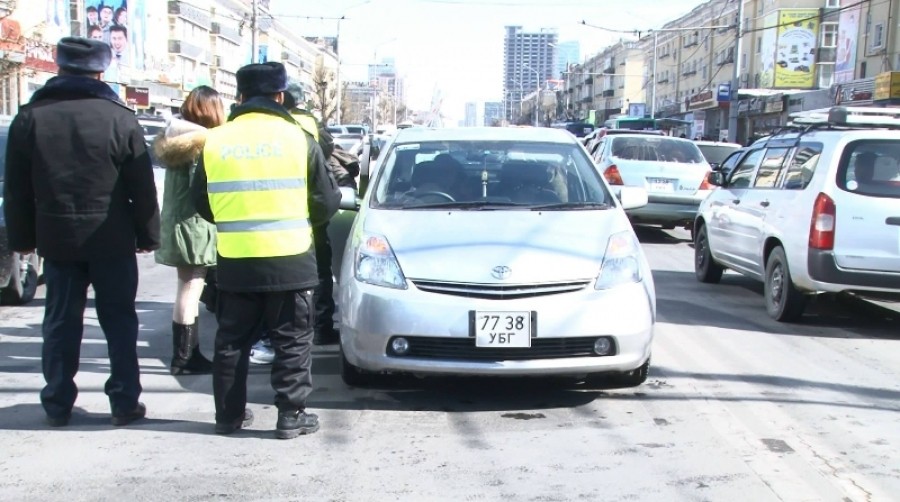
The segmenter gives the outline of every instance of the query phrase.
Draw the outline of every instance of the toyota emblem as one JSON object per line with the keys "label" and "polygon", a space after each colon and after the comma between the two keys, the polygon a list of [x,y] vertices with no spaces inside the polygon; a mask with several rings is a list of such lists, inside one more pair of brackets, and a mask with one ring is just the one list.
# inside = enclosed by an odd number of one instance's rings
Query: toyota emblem
{"label": "toyota emblem", "polygon": [[506,266],[497,266],[492,269],[491,274],[495,279],[502,280],[508,278],[511,273],[510,267]]}

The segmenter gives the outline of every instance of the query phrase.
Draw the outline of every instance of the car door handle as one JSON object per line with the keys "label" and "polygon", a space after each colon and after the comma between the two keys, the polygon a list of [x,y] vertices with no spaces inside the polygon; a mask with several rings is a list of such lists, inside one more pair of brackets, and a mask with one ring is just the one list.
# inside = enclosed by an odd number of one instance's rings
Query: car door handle
{"label": "car door handle", "polygon": [[731,201],[733,202],[732,203],[736,205],[739,205],[741,201],[740,199],[735,199]]}
{"label": "car door handle", "polygon": [[896,226],[900,226],[900,217],[888,217],[886,220],[886,224]]}
{"label": "car door handle", "polygon": [[770,206],[770,202],[766,200],[767,201],[761,201],[760,204],[763,207],[768,207]]}

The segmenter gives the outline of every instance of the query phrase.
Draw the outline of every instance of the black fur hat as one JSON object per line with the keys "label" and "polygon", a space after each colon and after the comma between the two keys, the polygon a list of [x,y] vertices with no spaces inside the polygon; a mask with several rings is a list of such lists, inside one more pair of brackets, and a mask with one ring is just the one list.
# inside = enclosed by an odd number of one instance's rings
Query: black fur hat
{"label": "black fur hat", "polygon": [[112,55],[110,46],[102,41],[77,37],[65,37],[60,39],[57,45],[56,63],[60,69],[75,73],[92,74],[105,72],[110,64]]}
{"label": "black fur hat", "polygon": [[253,64],[247,65],[239,69],[236,76],[238,93],[245,98],[256,96],[273,94],[287,90],[288,79],[285,67],[281,63],[275,62],[268,62],[261,64]]}

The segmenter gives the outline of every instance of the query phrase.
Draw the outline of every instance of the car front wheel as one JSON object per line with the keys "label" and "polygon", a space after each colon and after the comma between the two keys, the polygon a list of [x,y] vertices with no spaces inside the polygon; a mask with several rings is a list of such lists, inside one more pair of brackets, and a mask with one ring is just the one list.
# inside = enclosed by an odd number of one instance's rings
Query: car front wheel
{"label": "car front wheel", "polygon": [[785,253],[783,248],[779,246],[772,251],[766,264],[766,272],[764,288],[764,293],[767,312],[774,319],[781,322],[794,322],[801,318],[807,302],[807,297],[794,286]]}
{"label": "car front wheel", "polygon": [[342,347],[340,351],[341,374],[341,378],[346,385],[353,387],[363,387],[371,383],[371,376],[359,368],[353,365],[347,360]]}
{"label": "car front wheel", "polygon": [[33,300],[36,292],[39,280],[38,269],[40,265],[39,259],[36,254],[23,255],[19,253],[13,253],[11,261],[11,270],[9,284],[0,293],[0,300],[3,304],[10,305],[23,305]]}

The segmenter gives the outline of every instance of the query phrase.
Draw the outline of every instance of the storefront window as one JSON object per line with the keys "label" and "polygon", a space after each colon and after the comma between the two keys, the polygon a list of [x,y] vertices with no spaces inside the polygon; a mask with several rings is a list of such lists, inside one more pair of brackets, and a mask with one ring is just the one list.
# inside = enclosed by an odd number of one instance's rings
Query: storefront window
{"label": "storefront window", "polygon": [[834,82],[834,64],[818,64],[819,84],[819,88],[829,88]]}

